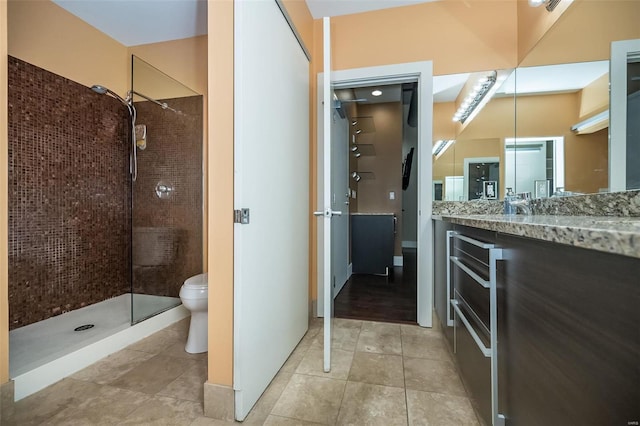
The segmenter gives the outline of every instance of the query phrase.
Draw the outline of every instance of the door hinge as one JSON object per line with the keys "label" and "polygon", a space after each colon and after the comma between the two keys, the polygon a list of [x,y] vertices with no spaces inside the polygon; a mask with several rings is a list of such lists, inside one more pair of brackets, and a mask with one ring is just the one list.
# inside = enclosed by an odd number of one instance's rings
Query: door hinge
{"label": "door hinge", "polygon": [[249,224],[250,222],[250,209],[246,208],[241,208],[243,209],[238,209],[234,210],[234,223],[245,224]]}

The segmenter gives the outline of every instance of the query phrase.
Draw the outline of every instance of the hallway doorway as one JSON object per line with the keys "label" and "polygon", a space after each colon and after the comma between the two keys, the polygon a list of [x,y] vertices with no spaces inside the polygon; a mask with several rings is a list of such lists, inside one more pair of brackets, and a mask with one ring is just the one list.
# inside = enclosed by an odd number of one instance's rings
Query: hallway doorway
{"label": "hallway doorway", "polygon": [[[415,128],[417,135],[413,169],[417,186],[417,199],[413,208],[415,226],[415,239],[405,246],[405,236],[401,234],[394,241],[391,261],[385,264],[390,265],[389,271],[384,271],[385,279],[392,283],[394,274],[398,276],[405,271],[403,267],[404,249],[410,249],[415,258],[415,312],[413,321],[423,327],[432,327],[432,297],[433,292],[432,261],[432,236],[431,213],[432,195],[431,150],[432,128],[432,65],[429,61],[335,71],[331,71],[330,84],[323,73],[318,74],[318,99],[325,99],[324,104],[319,105],[318,114],[319,123],[328,123],[329,112],[320,106],[332,105],[332,109],[337,109],[336,104],[340,104],[339,99],[333,94],[333,102],[327,101],[323,95],[330,90],[334,94],[343,88],[354,89],[375,86],[403,85],[413,82],[416,86],[416,102],[420,112],[416,116],[419,126]],[[317,310],[318,316],[325,316],[329,311],[332,318],[335,314],[334,305],[337,294],[334,290],[338,287],[334,270],[330,275],[326,272],[327,264],[326,243],[319,237],[318,242],[318,296]],[[326,174],[332,170],[323,159],[324,147],[333,142],[324,138],[324,126],[318,125],[318,169],[320,173],[318,180],[318,206],[332,206],[331,201],[338,200],[337,195],[332,198],[324,193]],[[397,160],[392,160],[391,167],[397,170],[396,181],[402,183],[402,172],[407,153],[403,149]],[[401,188],[388,188],[382,192],[383,196],[388,201],[400,198],[403,191]],[[371,177],[358,173],[349,173],[349,180],[354,179],[359,182]],[[362,201],[356,188],[355,195],[352,190],[349,205]],[[345,147],[346,155],[352,155],[353,134],[349,139]],[[405,206],[401,204],[400,210],[395,213],[396,220],[403,220]],[[356,271],[355,264],[349,263],[347,277],[351,278],[352,274]],[[323,220],[318,225],[318,235],[323,235]],[[365,157],[366,146],[359,146],[360,154]],[[349,127],[354,126],[353,120],[348,121]],[[328,310],[324,308],[327,303],[331,304]],[[356,144],[366,142],[360,139]],[[402,232],[399,226],[395,232]],[[326,286],[331,286],[331,290],[327,291]],[[351,224],[354,216],[350,214]],[[401,133],[397,139],[403,139]],[[374,96],[371,92],[366,97]],[[367,115],[359,111],[359,115]]]}
{"label": "hallway doorway", "polygon": [[[335,90],[338,113],[344,120],[334,120],[332,129],[341,127],[338,122],[346,122],[346,135],[332,134],[332,142],[338,155],[349,158],[332,169],[332,175],[342,173],[341,167],[348,168],[348,180],[346,186],[348,215],[341,216],[349,222],[344,237],[348,239],[348,251],[343,254],[346,274],[334,273],[335,316],[339,318],[386,321],[417,324],[417,252],[418,190],[417,167],[413,164],[418,155],[417,82],[407,82],[400,84],[383,84],[361,87],[346,87]],[[334,271],[341,270],[339,262],[334,264]]]}

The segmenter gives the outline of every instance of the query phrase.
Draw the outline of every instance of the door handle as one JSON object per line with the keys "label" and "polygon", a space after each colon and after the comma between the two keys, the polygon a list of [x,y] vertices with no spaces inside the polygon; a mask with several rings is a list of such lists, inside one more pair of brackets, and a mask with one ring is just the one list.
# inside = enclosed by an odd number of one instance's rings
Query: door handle
{"label": "door handle", "polygon": [[343,212],[339,211],[334,211],[329,208],[325,209],[327,210],[321,211],[316,211],[312,214],[315,216],[331,217],[334,216],[341,216]]}

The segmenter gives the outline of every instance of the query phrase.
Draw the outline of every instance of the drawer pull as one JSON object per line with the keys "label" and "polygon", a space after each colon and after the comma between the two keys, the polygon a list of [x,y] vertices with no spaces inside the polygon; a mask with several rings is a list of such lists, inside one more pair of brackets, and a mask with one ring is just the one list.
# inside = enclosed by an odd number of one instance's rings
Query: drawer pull
{"label": "drawer pull", "polygon": [[463,235],[458,234],[454,234],[453,237],[471,244],[484,249],[491,249],[495,247],[495,245],[493,244],[487,243],[467,237]]}
{"label": "drawer pull", "polygon": [[462,263],[457,256],[450,256],[450,260],[457,266],[465,272],[478,283],[485,288],[490,288],[490,281],[484,279],[471,269]]}
{"label": "drawer pull", "polygon": [[457,315],[458,315],[471,335],[478,347],[485,357],[491,358],[492,352],[491,348],[487,348],[481,340],[477,333],[473,328],[464,314],[459,307],[459,302],[453,298],[450,302]]}

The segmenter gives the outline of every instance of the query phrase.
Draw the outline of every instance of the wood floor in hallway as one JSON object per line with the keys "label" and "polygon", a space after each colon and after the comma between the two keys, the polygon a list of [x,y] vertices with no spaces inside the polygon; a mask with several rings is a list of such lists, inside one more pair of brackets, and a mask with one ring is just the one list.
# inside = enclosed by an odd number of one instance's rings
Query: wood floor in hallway
{"label": "wood floor in hallway", "polygon": [[388,277],[364,274],[354,274],[347,282],[334,301],[335,317],[341,318],[414,324],[417,322],[417,270],[416,249],[403,249],[403,267],[394,267],[393,274]]}

